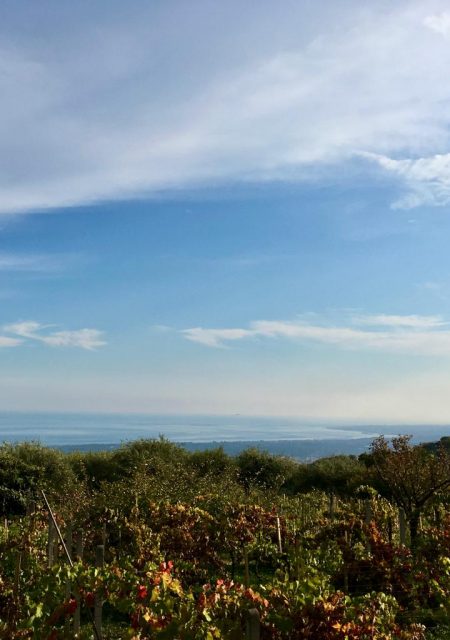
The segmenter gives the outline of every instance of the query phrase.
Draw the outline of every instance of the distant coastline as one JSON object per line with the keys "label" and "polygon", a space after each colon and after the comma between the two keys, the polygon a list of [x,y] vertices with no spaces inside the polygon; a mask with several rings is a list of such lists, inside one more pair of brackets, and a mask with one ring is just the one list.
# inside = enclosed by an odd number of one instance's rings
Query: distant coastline
{"label": "distant coastline", "polygon": [[450,433],[450,425],[342,425],[313,422],[300,418],[232,415],[216,416],[196,415],[120,414],[20,412],[0,412],[0,442],[38,441],[45,445],[67,450],[110,450],[127,441],[162,436],[191,450],[205,449],[222,446],[227,453],[234,455],[247,448],[256,446],[269,452],[305,460],[336,454],[359,454],[366,450],[377,435],[412,434],[414,442],[436,441]]}
{"label": "distant coastline", "polygon": [[[354,438],[356,439],[338,440],[282,440],[230,441],[192,442],[178,442],[176,443],[190,451],[208,450],[221,447],[230,456],[238,455],[241,451],[251,448],[257,448],[275,455],[286,456],[301,461],[311,461],[323,457],[342,454],[349,455],[358,455],[368,450],[373,438]],[[105,444],[93,443],[82,445],[63,445],[54,447],[67,453],[73,451],[110,451],[121,445],[115,444]]]}

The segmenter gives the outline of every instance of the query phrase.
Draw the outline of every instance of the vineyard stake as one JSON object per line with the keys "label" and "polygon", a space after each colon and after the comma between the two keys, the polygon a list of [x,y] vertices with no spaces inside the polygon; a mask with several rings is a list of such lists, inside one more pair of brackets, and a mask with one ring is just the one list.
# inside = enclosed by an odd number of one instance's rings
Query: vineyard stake
{"label": "vineyard stake", "polygon": [[399,522],[400,544],[402,545],[406,545],[406,521],[404,509],[400,507],[399,510]]}
{"label": "vineyard stake", "polygon": [[282,543],[281,532],[280,519],[278,515],[276,517],[277,533],[278,549],[280,556],[282,553]]}
{"label": "vineyard stake", "polygon": [[55,557],[55,535],[56,531],[55,527],[55,523],[52,517],[49,512],[48,521],[48,567],[50,568],[54,565]]}
{"label": "vineyard stake", "polygon": [[335,516],[336,498],[334,494],[329,495],[329,516],[330,520],[333,520]]}
{"label": "vineyard stake", "polygon": [[[102,629],[102,613],[103,601],[100,593],[95,593],[94,617],[95,623],[99,636],[99,638],[103,638]],[[101,568],[104,566],[104,545],[97,545],[96,550],[96,554],[95,563],[96,567]]]}
{"label": "vineyard stake", "polygon": [[[60,541],[64,550],[70,566],[73,570],[74,565],[70,555],[68,552],[65,542],[58,525],[45,493],[42,489],[41,493],[49,513],[51,519],[58,535]],[[100,636],[91,611],[88,606],[87,608],[96,639],[97,640],[102,640],[101,636]],[[79,582],[77,578],[77,585],[79,589],[80,587]]]}
{"label": "vineyard stake", "polygon": [[[66,580],[65,587],[65,597],[67,602],[70,598],[72,593],[71,583],[70,580]],[[70,619],[71,618],[67,617],[64,624],[64,631],[67,637],[69,637],[70,631]]]}
{"label": "vineyard stake", "polygon": [[245,587],[249,587],[250,580],[249,575],[249,564],[248,553],[247,548],[244,548],[244,583]]}
{"label": "vineyard stake", "polygon": [[392,518],[393,517],[389,516],[387,521],[388,533],[388,540],[390,544],[392,544],[393,536],[393,527]]}
{"label": "vineyard stake", "polygon": [[18,551],[16,558],[15,569],[14,583],[13,590],[14,598],[17,602],[19,591],[19,586],[21,569],[22,561],[22,553]]}
{"label": "vineyard stake", "polygon": [[[371,500],[366,498],[365,503],[365,523],[368,528],[373,519],[372,506]],[[365,548],[366,546],[366,552],[369,553],[371,549],[370,544],[369,537],[370,536],[366,535]]]}
{"label": "vineyard stake", "polygon": [[246,640],[260,640],[260,620],[259,611],[255,608],[253,608],[248,611],[246,623]]}
{"label": "vineyard stake", "polygon": [[[54,515],[47,498],[45,492],[41,489],[41,493],[44,499],[49,515],[49,523],[52,523],[53,526],[61,543],[71,568],[74,566],[63,537]],[[49,536],[49,553],[50,551],[50,534]]]}
{"label": "vineyard stake", "polygon": [[236,570],[236,558],[235,551],[233,548],[230,554],[231,560],[231,574],[233,582],[235,580]]}
{"label": "vineyard stake", "polygon": [[75,556],[79,562],[80,561],[81,561],[83,557],[83,531],[81,530],[77,530],[74,535],[75,551]]}
{"label": "vineyard stake", "polygon": [[[66,543],[70,557],[72,558],[73,550],[73,546],[72,525],[68,524],[66,528]],[[69,600],[72,593],[71,583],[69,579],[67,579],[65,589],[66,587],[66,600]],[[70,633],[70,619],[71,618],[67,617],[65,623],[65,632],[68,637]]]}
{"label": "vineyard stake", "polygon": [[[83,556],[83,534],[82,530],[79,530],[74,533],[75,557],[77,561],[81,561]],[[77,607],[74,614],[73,623],[73,629],[75,634],[79,633],[81,624],[81,600],[78,592],[75,596],[77,603]]]}
{"label": "vineyard stake", "polygon": [[66,528],[66,544],[68,551],[69,556],[72,558],[73,552],[73,532],[72,525],[68,524]]}
{"label": "vineyard stake", "polygon": [[365,525],[369,525],[373,518],[372,507],[371,500],[366,498],[365,503]]}
{"label": "vineyard stake", "polygon": [[[349,579],[347,561],[344,557],[344,591],[347,595],[348,594],[349,588]],[[346,545],[351,546],[350,543],[349,535],[347,529],[344,533],[344,538]]]}
{"label": "vineyard stake", "polygon": [[433,513],[434,511],[434,522],[436,527],[439,528],[441,527],[441,516],[440,511],[438,506],[434,506]]}
{"label": "vineyard stake", "polygon": [[26,513],[27,516],[34,516],[36,511],[36,504],[34,500],[29,500],[31,501],[27,502]]}
{"label": "vineyard stake", "polygon": [[299,536],[295,533],[295,577],[298,581],[300,579],[301,571],[301,567],[300,546],[300,540]]}

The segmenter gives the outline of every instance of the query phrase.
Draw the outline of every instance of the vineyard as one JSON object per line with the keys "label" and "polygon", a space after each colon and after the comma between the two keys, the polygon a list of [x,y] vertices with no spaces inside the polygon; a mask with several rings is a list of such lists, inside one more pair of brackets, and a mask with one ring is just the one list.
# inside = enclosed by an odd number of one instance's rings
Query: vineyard
{"label": "vineyard", "polygon": [[390,446],[381,440],[361,459],[338,457],[305,466],[255,451],[247,451],[234,461],[219,450],[191,454],[164,440],[139,442],[109,453],[64,455],[34,444],[3,446],[0,453],[2,520],[0,528],[0,637],[41,639],[76,638],[213,640],[217,639],[280,640],[443,640],[450,637],[450,529],[447,452],[413,448],[405,437]]}

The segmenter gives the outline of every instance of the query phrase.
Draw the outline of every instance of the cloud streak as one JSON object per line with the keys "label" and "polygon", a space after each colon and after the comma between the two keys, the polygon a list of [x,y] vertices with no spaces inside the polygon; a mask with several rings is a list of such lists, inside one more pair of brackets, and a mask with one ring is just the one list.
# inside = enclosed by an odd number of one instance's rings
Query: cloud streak
{"label": "cloud streak", "polygon": [[96,329],[91,329],[85,328],[78,330],[71,330],[49,331],[49,325],[42,325],[34,321],[24,321],[3,326],[3,332],[17,337],[12,338],[8,337],[0,337],[0,346],[18,346],[28,341],[33,341],[41,343],[51,347],[65,347],[80,348],[86,350],[94,350],[107,344],[103,338],[103,332]]}
{"label": "cloud streak", "polygon": [[[256,11],[233,0],[219,9],[212,0],[202,0],[193,7],[176,0],[158,4],[137,3],[125,14],[115,2],[109,11],[79,12],[48,0],[32,10],[32,18],[22,14],[20,23],[34,23],[40,39],[29,37],[5,9],[1,27],[0,108],[0,213],[10,213],[83,204],[104,200],[146,196],[162,190],[213,184],[219,181],[302,180],[321,170],[342,165],[361,151],[379,155],[382,168],[405,180],[407,174],[418,183],[426,167],[412,161],[388,166],[390,158],[404,157],[406,150],[419,158],[445,157],[450,148],[447,105],[450,99],[450,85],[445,81],[450,63],[445,2],[432,2],[432,11],[421,2],[382,3],[369,7],[355,3],[326,2],[315,8],[306,3],[290,3],[288,8],[263,1]],[[416,195],[409,201],[408,207],[425,202],[440,203],[443,196]]]}
{"label": "cloud streak", "polygon": [[25,254],[17,253],[0,253],[0,272],[31,273],[52,273],[60,271],[65,268],[68,263],[72,262],[76,256],[68,255]]}
{"label": "cloud streak", "polygon": [[374,154],[363,154],[368,158],[373,160],[388,173],[400,179],[407,188],[407,192],[392,204],[393,209],[410,209],[421,205],[440,206],[447,205],[450,201],[450,153],[412,159],[393,159],[386,156]]}
{"label": "cloud streak", "polygon": [[295,322],[279,321],[256,321],[251,323],[248,328],[211,329],[199,327],[182,330],[182,335],[188,340],[210,347],[225,347],[235,342],[250,339],[284,339],[306,344],[321,344],[348,350],[368,350],[411,355],[434,356],[450,356],[450,330],[447,323],[438,316],[419,316],[415,315],[405,316],[380,314],[373,316],[354,316],[347,325],[339,326],[299,321]]}
{"label": "cloud streak", "polygon": [[7,348],[16,347],[22,344],[23,341],[19,339],[0,335],[0,348]]}
{"label": "cloud streak", "polygon": [[436,32],[446,37],[450,37],[450,13],[445,11],[440,14],[432,15],[426,17],[424,21],[424,25]]}

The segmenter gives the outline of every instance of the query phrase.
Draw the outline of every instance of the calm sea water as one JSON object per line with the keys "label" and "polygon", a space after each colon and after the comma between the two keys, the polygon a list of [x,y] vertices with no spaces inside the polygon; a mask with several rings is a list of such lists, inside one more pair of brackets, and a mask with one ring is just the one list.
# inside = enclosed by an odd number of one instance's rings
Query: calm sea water
{"label": "calm sea water", "polygon": [[290,418],[233,416],[151,415],[123,414],[53,413],[20,413],[0,412],[0,441],[14,442],[28,440],[36,440],[48,445],[58,445],[119,444],[120,442],[141,438],[154,438],[162,435],[173,441],[180,442],[245,441],[316,440],[371,438],[381,434],[413,433],[416,440],[434,440],[444,435],[450,435],[450,426],[345,426],[304,423],[301,419]]}

